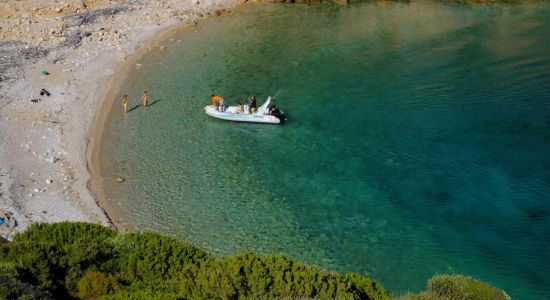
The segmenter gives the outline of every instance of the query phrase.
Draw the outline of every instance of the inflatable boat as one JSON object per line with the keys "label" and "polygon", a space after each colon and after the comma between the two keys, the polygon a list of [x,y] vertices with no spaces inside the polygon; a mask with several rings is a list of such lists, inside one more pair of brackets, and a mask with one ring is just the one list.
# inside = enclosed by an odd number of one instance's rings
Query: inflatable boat
{"label": "inflatable boat", "polygon": [[283,123],[286,119],[285,113],[274,105],[270,105],[272,98],[268,97],[265,103],[258,108],[256,112],[250,113],[245,105],[241,112],[238,106],[229,106],[223,111],[218,110],[218,107],[214,105],[205,106],[205,113],[210,116],[220,119],[239,122],[246,122],[263,123],[278,124]]}

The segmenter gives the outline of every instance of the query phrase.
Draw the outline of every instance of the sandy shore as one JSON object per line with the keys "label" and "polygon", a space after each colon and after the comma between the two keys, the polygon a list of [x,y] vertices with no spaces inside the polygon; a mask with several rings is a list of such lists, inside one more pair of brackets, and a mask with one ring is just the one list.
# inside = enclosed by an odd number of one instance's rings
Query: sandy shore
{"label": "sandy shore", "polygon": [[[76,1],[32,0],[0,3],[0,217],[5,223],[0,226],[0,236],[10,239],[17,232],[36,222],[87,221],[112,225],[106,212],[102,209],[94,195],[89,164],[94,143],[93,139],[105,118],[99,113],[104,112],[125,73],[136,57],[147,51],[160,51],[175,44],[164,38],[172,29],[195,24],[205,17],[218,15],[244,2],[240,0],[148,1]],[[48,95],[40,89],[47,89]]]}

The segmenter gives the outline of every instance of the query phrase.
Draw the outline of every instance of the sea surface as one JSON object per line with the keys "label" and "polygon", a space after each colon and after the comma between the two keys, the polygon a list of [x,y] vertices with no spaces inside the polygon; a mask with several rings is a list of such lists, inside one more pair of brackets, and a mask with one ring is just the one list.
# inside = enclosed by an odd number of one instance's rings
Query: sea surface
{"label": "sea surface", "polygon": [[[171,234],[221,256],[251,250],[263,254],[279,253],[332,270],[361,273],[373,278],[395,293],[424,290],[428,278],[440,272],[461,273],[481,279],[507,291],[515,299],[550,299],[550,5],[454,5],[421,1],[413,3],[366,3],[351,5],[251,5],[209,19],[175,34],[162,51],[155,44],[145,45],[153,48],[123,82],[105,127],[100,152],[104,196],[116,221],[130,228]],[[274,102],[289,113],[289,122],[281,126],[227,122],[211,118],[203,114],[211,94],[220,94],[232,105],[255,94],[260,102],[281,90]],[[130,112],[124,116],[121,103],[124,92],[130,96]],[[151,93],[150,108],[139,106],[144,89]],[[122,176],[127,180],[118,184],[115,177]]]}

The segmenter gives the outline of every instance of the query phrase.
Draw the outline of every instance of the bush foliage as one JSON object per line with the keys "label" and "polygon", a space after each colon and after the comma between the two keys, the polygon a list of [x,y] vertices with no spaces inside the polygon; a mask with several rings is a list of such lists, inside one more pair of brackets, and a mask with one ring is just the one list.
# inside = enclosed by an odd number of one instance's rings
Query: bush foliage
{"label": "bush foliage", "polygon": [[[357,274],[341,274],[328,271],[280,256],[262,256],[246,253],[237,256],[215,257],[196,247],[168,237],[152,233],[119,233],[99,225],[84,223],[59,223],[55,224],[36,224],[14,238],[12,242],[0,243],[0,299],[49,299],[53,298],[108,299],[271,299],[275,298],[294,299],[316,298],[323,299],[390,299],[389,295],[382,286],[368,278]],[[406,299],[506,299],[503,292],[471,278],[462,276],[436,276],[429,282],[428,291],[417,295],[406,295]]]}
{"label": "bush foliage", "polygon": [[509,300],[510,298],[505,292],[473,278],[461,275],[437,275],[431,278],[428,283],[427,291],[417,294],[410,294],[400,298],[406,300],[490,300]]}
{"label": "bush foliage", "polygon": [[374,281],[356,274],[343,275],[330,272],[279,256],[259,256],[248,253],[236,256],[215,257],[198,248],[168,237],[152,233],[137,233],[123,234],[98,225],[83,223],[34,224],[26,231],[16,236],[13,242],[0,244],[0,299],[15,299],[21,297],[31,299],[57,298],[106,299],[185,299],[298,298],[385,299],[389,297],[386,291]]}

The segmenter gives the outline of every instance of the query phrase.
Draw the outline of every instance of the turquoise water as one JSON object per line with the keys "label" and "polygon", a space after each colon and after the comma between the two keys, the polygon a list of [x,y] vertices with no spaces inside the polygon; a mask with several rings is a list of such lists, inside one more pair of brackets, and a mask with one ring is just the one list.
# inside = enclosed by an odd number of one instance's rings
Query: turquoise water
{"label": "turquoise water", "polygon": [[[143,90],[150,90],[153,105],[146,110],[138,106],[124,117],[119,97],[106,125],[101,152],[105,194],[118,221],[130,227],[172,234],[221,255],[250,250],[261,253],[280,253],[333,270],[358,272],[376,279],[394,293],[423,290],[428,278],[443,271],[472,275],[506,290],[513,298],[528,299],[550,298],[550,132],[550,5],[496,6],[458,6],[425,2],[413,4],[394,4],[250,6],[210,20],[175,35],[165,51],[153,51],[123,84],[122,91],[130,96],[130,108],[138,104]],[[231,123],[207,117],[202,111],[212,93],[220,94],[233,103],[255,93],[261,99],[280,90],[276,103],[289,112],[289,122],[283,126]],[[121,185],[112,180],[119,174],[127,179]]]}

